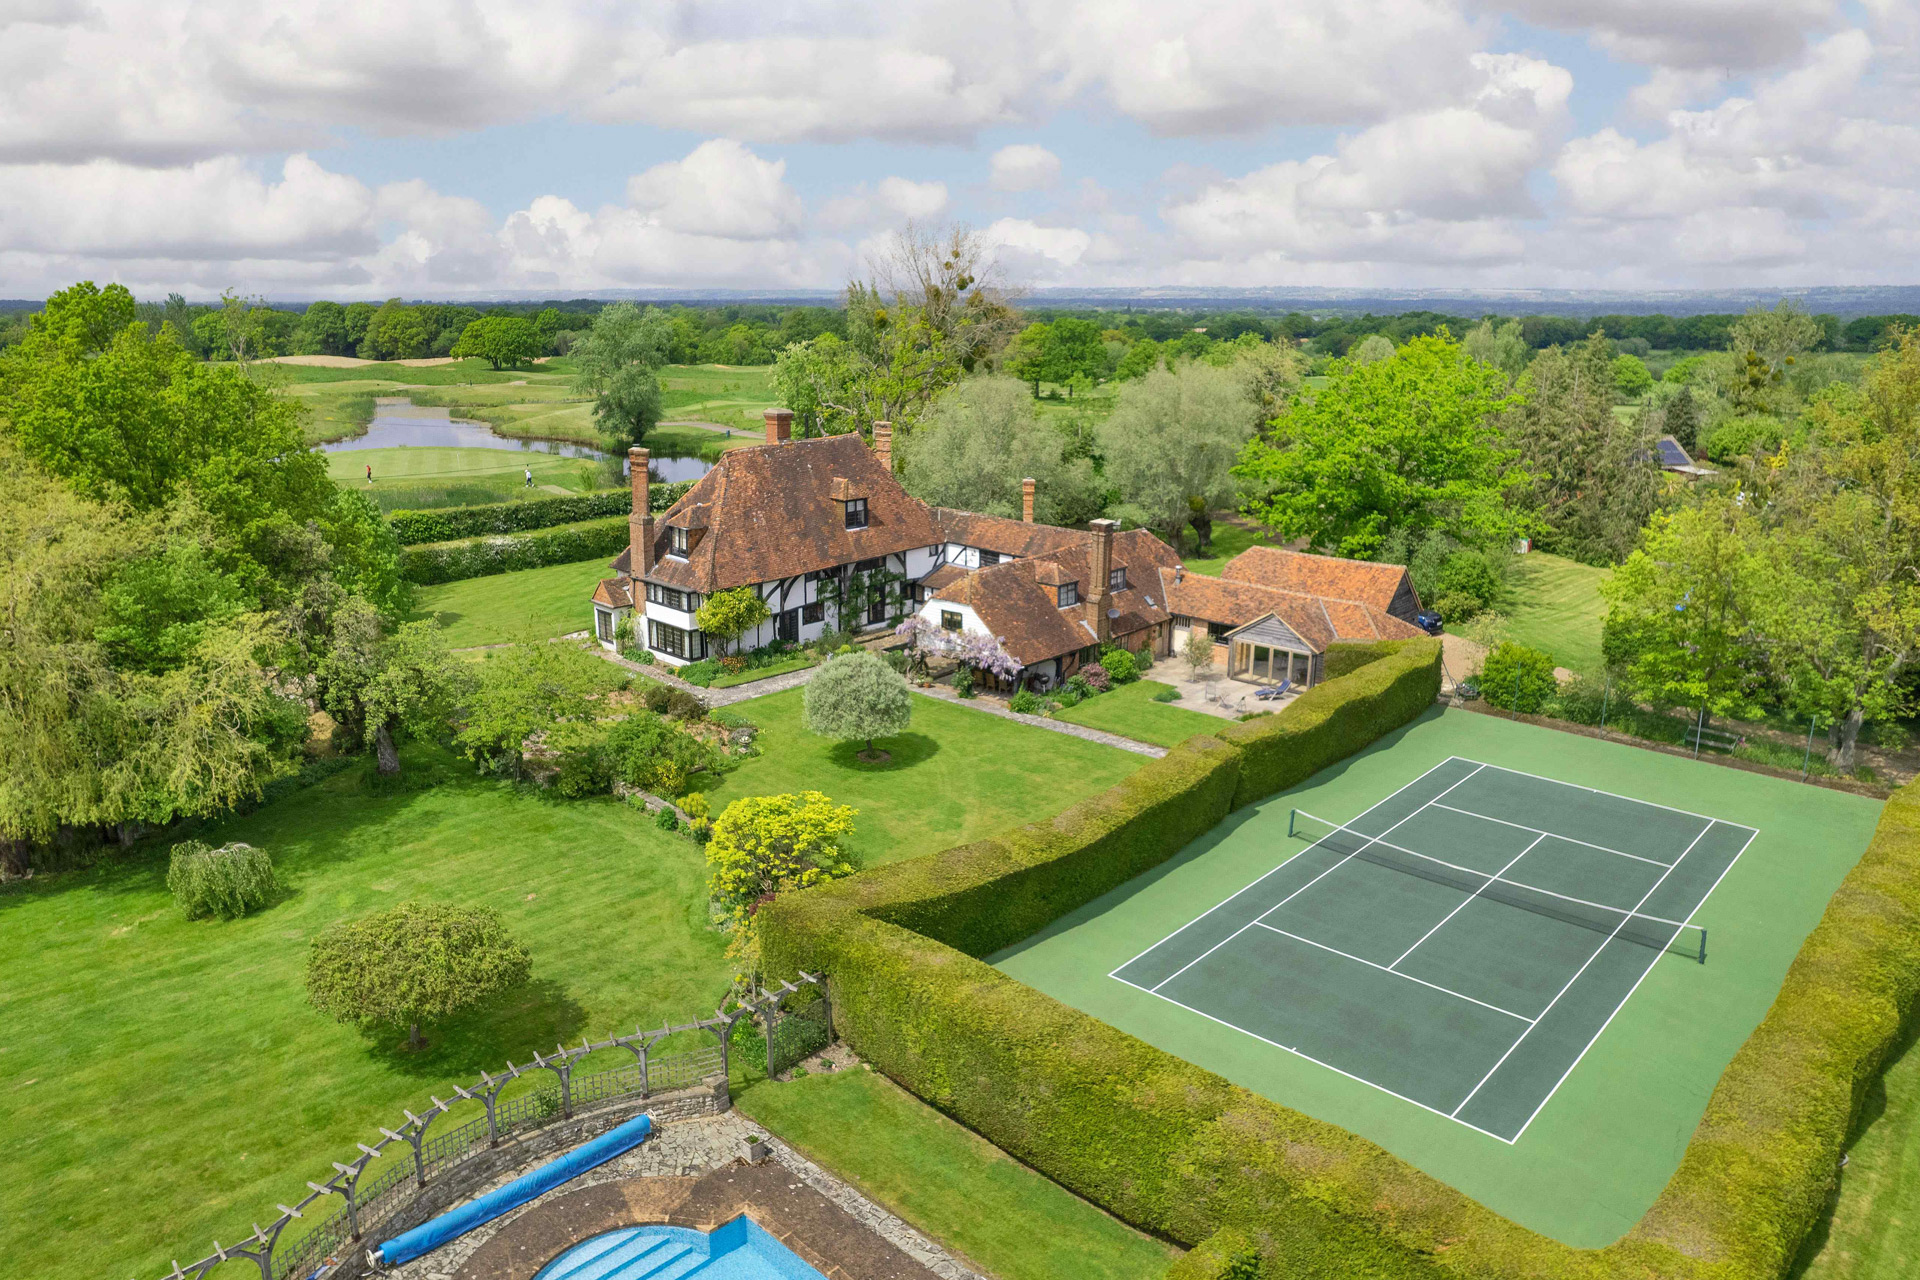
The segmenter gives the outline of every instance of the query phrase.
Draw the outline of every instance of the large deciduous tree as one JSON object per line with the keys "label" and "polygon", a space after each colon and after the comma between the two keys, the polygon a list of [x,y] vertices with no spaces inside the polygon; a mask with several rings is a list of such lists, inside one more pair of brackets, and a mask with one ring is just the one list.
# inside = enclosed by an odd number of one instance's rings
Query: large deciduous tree
{"label": "large deciduous tree", "polygon": [[523,744],[529,736],[558,722],[587,717],[597,698],[621,680],[620,671],[573,644],[521,643],[492,653],[479,667],[476,687],[465,697],[463,724],[454,745],[483,768],[516,775],[521,765]]}
{"label": "large deciduous tree", "polygon": [[1366,365],[1344,360],[1335,366],[1328,387],[1293,404],[1273,425],[1270,436],[1248,441],[1233,472],[1255,491],[1245,509],[1285,539],[1304,538],[1314,550],[1356,557],[1371,557],[1397,528],[1417,533],[1436,528],[1469,543],[1509,538],[1528,527],[1528,518],[1507,503],[1508,490],[1524,482],[1524,473],[1512,467],[1516,452],[1502,442],[1492,416],[1516,403],[1503,373],[1467,356],[1456,342],[1441,334],[1411,338],[1389,358]]}
{"label": "large deciduous tree", "polygon": [[1233,472],[1242,449],[1255,432],[1255,416],[1244,382],[1231,370],[1191,361],[1173,369],[1161,367],[1126,385],[1110,418],[1097,429],[1098,446],[1105,460],[1105,480],[1119,493],[1118,514],[1157,532],[1177,546],[1182,531],[1194,525],[1204,547],[1211,527],[1208,512],[1235,503],[1237,493]]}
{"label": "large deciduous tree", "polygon": [[397,737],[435,737],[447,731],[455,706],[473,681],[465,665],[455,659],[440,640],[437,624],[429,620],[389,626],[372,606],[357,597],[348,597],[332,619],[331,643],[317,671],[327,709],[341,725],[375,750],[378,773],[391,777],[400,774]]}
{"label": "large deciduous tree", "polygon": [[883,759],[886,753],[874,753],[873,739],[893,737],[905,731],[911,720],[913,694],[904,677],[875,653],[860,652],[834,657],[804,686],[803,721],[809,732],[841,742],[865,741],[861,760]]}
{"label": "large deciduous tree", "polygon": [[490,908],[405,902],[396,908],[332,925],[312,941],[305,975],[309,1002],[335,1020],[364,1030],[405,1029],[410,1052],[425,1048],[420,1025],[440,1021],[485,1004],[529,980],[532,965],[530,953],[510,935],[498,914]]}
{"label": "large deciduous tree", "polygon": [[532,320],[521,317],[486,316],[468,322],[448,352],[453,358],[484,358],[494,370],[531,361],[545,350],[546,344]]}
{"label": "large deciduous tree", "polygon": [[930,504],[1015,518],[1022,514],[1022,479],[1031,478],[1036,482],[1035,519],[1048,524],[1078,524],[1098,515],[1103,505],[1101,488],[1089,458],[1070,458],[1067,435],[1040,418],[1023,384],[1006,377],[977,377],[966,380],[942,396],[901,450],[902,482],[911,493]]}
{"label": "large deciduous tree", "polygon": [[673,332],[666,313],[650,307],[643,310],[631,303],[615,303],[602,309],[585,335],[570,350],[577,370],[575,388],[595,397],[594,417],[604,436],[620,445],[640,445],[662,414],[662,391],[657,371],[666,363]]}

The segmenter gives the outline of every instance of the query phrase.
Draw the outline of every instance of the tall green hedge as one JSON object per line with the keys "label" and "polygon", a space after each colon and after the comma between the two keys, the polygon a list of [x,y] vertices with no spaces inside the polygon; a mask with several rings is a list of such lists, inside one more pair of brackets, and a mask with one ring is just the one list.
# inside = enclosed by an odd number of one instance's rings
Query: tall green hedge
{"label": "tall green hedge", "polygon": [[[481,536],[512,534],[594,519],[627,515],[631,509],[631,492],[624,489],[579,495],[441,509],[397,510],[385,517],[402,545],[442,542]],[[664,511],[696,482],[686,481],[650,486],[649,505],[653,511]]]}
{"label": "tall green hedge", "polygon": [[[1439,679],[1437,641],[1372,645],[1373,658],[1267,719],[1192,740],[1109,791],[1044,823],[772,901],[762,913],[762,945],[771,971],[825,970],[832,978],[837,1024],[854,1049],[897,1080],[1059,1182],[1140,1227],[1196,1247],[1225,1230],[1242,1233],[1261,1253],[1260,1275],[1276,1277],[1449,1277],[1770,1280],[1783,1276],[1832,1187],[1842,1142],[1920,987],[1920,783],[1890,802],[1874,842],[1805,946],[1772,1011],[1724,1075],[1682,1164],[1658,1202],[1628,1236],[1605,1250],[1576,1250],[1520,1227],[1362,1138],[1269,1101],[1014,981],[980,959],[1170,856],[1228,812],[1361,748],[1430,706]],[[1219,1237],[1222,1266],[1232,1258],[1230,1235]]]}
{"label": "tall green hedge", "polygon": [[630,542],[629,522],[624,516],[519,536],[487,537],[403,547],[399,558],[401,575],[409,582],[418,585],[432,585],[519,570],[617,555]]}

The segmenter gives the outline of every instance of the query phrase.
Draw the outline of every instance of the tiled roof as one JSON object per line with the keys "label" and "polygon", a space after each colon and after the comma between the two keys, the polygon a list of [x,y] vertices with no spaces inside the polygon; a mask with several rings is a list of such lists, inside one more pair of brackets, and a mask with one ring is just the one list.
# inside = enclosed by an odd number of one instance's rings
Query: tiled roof
{"label": "tiled roof", "polygon": [[[1078,543],[1050,550],[1044,560],[1019,559],[977,570],[935,591],[934,599],[968,604],[1015,659],[1027,667],[1096,644],[1095,620],[1090,602],[1090,535],[1061,529]],[[1169,619],[1160,584],[1162,573],[1178,563],[1171,549],[1145,530],[1133,530],[1114,536],[1112,567],[1126,569],[1129,587],[1106,596],[1105,607],[1114,613],[1109,625],[1109,636],[1119,640]],[[1077,582],[1081,604],[1064,608],[1058,607],[1057,583]]]}
{"label": "tiled roof", "polygon": [[946,508],[931,508],[931,514],[945,541],[995,551],[1005,556],[1028,557],[1084,542],[1086,535],[1077,530]]}
{"label": "tiled roof", "polygon": [[1417,638],[1424,632],[1368,603],[1350,600],[1332,599],[1301,592],[1278,590],[1186,572],[1176,583],[1173,571],[1163,570],[1160,575],[1167,605],[1173,614],[1238,628],[1272,613],[1320,651],[1333,642]]}
{"label": "tiled roof", "polygon": [[962,566],[953,564],[943,564],[921,579],[919,584],[929,591],[937,591],[966,577],[969,571]]}
{"label": "tiled roof", "polygon": [[[657,521],[655,561],[649,580],[704,594],[748,584],[776,580],[852,562],[937,544],[943,540],[926,506],[907,494],[855,433],[731,450]],[[686,560],[666,558],[666,529],[675,526],[706,531],[692,541]],[[869,524],[863,529],[845,529],[843,498],[838,493],[867,499]]]}
{"label": "tiled roof", "polygon": [[633,603],[629,578],[622,576],[602,580],[598,583],[592,598],[594,603],[615,608],[630,608]]}
{"label": "tiled roof", "polygon": [[1384,612],[1391,609],[1407,578],[1403,566],[1322,556],[1278,548],[1255,546],[1229,560],[1221,570],[1221,578],[1274,589],[1337,600],[1359,601]]}

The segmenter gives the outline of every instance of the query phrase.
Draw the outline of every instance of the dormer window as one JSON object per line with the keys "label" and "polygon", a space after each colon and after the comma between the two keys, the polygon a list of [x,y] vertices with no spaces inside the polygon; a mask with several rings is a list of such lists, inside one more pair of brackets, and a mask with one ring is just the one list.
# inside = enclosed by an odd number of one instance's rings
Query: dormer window
{"label": "dormer window", "polygon": [[670,526],[667,531],[668,535],[668,554],[683,559],[688,555],[689,541],[689,531],[684,528]]}
{"label": "dormer window", "polygon": [[864,498],[856,498],[844,502],[845,516],[845,528],[850,530],[867,528],[869,523],[868,501]]}
{"label": "dormer window", "polygon": [[1127,589],[1127,581],[1126,570],[1124,566],[1111,569],[1108,575],[1108,588],[1110,592],[1123,591]]}
{"label": "dormer window", "polygon": [[1070,582],[1060,585],[1057,589],[1058,607],[1065,608],[1077,605],[1080,601],[1077,582]]}

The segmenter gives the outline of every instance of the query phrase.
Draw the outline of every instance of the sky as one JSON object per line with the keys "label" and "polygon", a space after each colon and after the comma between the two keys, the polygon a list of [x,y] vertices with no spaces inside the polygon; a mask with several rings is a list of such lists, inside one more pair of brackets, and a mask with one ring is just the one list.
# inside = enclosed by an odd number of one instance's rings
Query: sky
{"label": "sky", "polygon": [[906,220],[976,228],[1010,281],[1035,287],[1678,288],[1920,283],[1920,0],[1272,0],[884,3],[412,0],[326,5],[261,0],[0,0],[0,297],[36,297],[82,278],[203,299],[227,289],[278,298],[572,296],[609,288],[818,290],[859,275]]}

